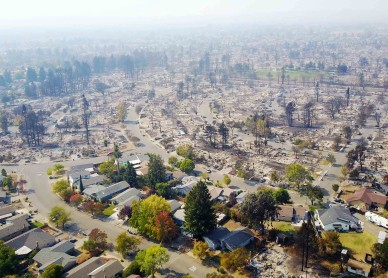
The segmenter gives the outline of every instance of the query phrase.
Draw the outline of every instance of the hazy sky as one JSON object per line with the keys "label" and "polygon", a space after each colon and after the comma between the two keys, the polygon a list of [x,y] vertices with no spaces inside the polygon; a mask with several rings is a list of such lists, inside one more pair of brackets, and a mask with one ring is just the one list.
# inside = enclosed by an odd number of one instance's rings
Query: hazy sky
{"label": "hazy sky", "polygon": [[307,21],[318,22],[335,21],[339,20],[350,22],[354,20],[361,21],[376,21],[385,22],[385,18],[388,11],[388,0],[190,0],[70,0],[11,0],[2,2],[0,13],[0,23],[3,27],[45,25],[49,27],[53,25],[81,24],[88,25],[125,22],[132,23],[147,23],[191,21],[216,23],[216,20],[233,20],[267,22],[291,22],[295,23]]}

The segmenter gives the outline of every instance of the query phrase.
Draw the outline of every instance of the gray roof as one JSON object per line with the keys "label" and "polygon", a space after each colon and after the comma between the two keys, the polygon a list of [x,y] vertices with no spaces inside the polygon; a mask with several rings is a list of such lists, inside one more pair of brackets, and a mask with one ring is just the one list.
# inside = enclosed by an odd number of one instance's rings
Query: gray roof
{"label": "gray roof", "polygon": [[136,197],[135,196],[139,197],[141,194],[141,193],[138,189],[134,188],[130,188],[119,194],[110,200],[118,204],[122,203],[132,197]]}
{"label": "gray roof", "polygon": [[123,270],[123,266],[121,264],[118,260],[114,260],[112,259],[103,265],[99,267],[90,273],[89,272],[89,276],[91,276],[94,278],[113,278],[116,274],[121,272]]}
{"label": "gray roof", "polygon": [[89,278],[89,273],[90,273],[99,267],[105,264],[105,260],[103,258],[99,257],[94,257],[79,265],[67,272],[64,276],[64,277],[69,278]]}
{"label": "gray roof", "polygon": [[173,200],[168,200],[169,204],[170,202],[171,209],[171,213],[175,213],[174,212],[182,207],[182,204],[176,200],[172,199]]}
{"label": "gray roof", "polygon": [[108,187],[104,185],[94,184],[93,184],[88,186],[83,190],[82,194],[83,193],[84,195],[91,196],[93,195],[91,194],[94,194],[103,190]]}
{"label": "gray roof", "polygon": [[228,234],[229,236],[230,232],[227,228],[223,227],[220,227],[216,229],[204,236],[204,238],[206,238],[210,240],[219,244],[223,238],[224,239]]}
{"label": "gray roof", "polygon": [[247,228],[240,228],[233,231],[231,232],[226,236],[222,239],[222,243],[223,242],[227,245],[233,250],[239,247],[240,245],[248,240],[253,238],[252,232]]}
{"label": "gray roof", "polygon": [[6,224],[1,226],[0,227],[0,240],[6,239],[10,236],[21,231],[28,229],[30,225],[27,221],[28,217],[28,215],[24,214],[18,214],[16,215],[11,217],[6,220]]}
{"label": "gray roof", "polygon": [[84,164],[71,166],[70,171],[74,172],[79,171],[85,170],[90,168],[94,168],[94,164],[92,163],[86,163],[88,164]]}
{"label": "gray roof", "polygon": [[28,231],[4,243],[6,245],[17,250],[25,246],[33,250],[37,248],[43,248],[51,245],[55,243],[55,237],[52,235],[43,231],[43,230],[39,228],[35,228]]}
{"label": "gray roof", "polygon": [[185,218],[185,210],[183,209],[179,209],[173,214],[173,218],[180,221],[184,222]]}
{"label": "gray roof", "polygon": [[122,202],[117,205],[122,206],[128,206],[130,207],[134,201],[136,201],[140,200],[140,197],[136,196],[133,196],[129,198],[123,202]]}
{"label": "gray roof", "polygon": [[0,189],[0,198],[5,198],[6,196],[6,191]]}
{"label": "gray roof", "polygon": [[15,210],[12,205],[9,205],[5,206],[1,206],[0,209],[0,216],[7,214],[13,213]]}
{"label": "gray roof", "polygon": [[70,171],[68,172],[68,176],[72,178],[73,179],[79,179],[80,176],[86,176],[90,175],[90,172],[83,170],[79,170],[81,171]]}
{"label": "gray roof", "polygon": [[126,181],[122,181],[120,182],[107,187],[104,189],[93,194],[94,197],[98,199],[101,199],[107,196],[111,196],[118,192],[130,187],[130,186]]}
{"label": "gray roof", "polygon": [[352,215],[349,209],[341,206],[334,206],[328,209],[319,209],[317,210],[319,217],[320,220],[324,226],[335,222],[339,222],[346,223],[350,225],[353,223],[357,224],[361,221],[359,219]]}
{"label": "gray roof", "polygon": [[[91,185],[103,183],[107,178],[105,175],[100,175],[92,177],[91,177],[88,179],[82,179],[82,181],[84,188]],[[77,186],[79,185],[79,181],[77,181],[73,183],[73,186]]]}
{"label": "gray roof", "polygon": [[[67,252],[74,248],[74,244],[70,242],[69,242],[71,245],[71,249],[69,244],[61,242],[49,248],[44,248],[39,251],[34,257],[33,259],[40,264],[39,270],[42,271],[52,264],[59,264],[63,266],[65,268],[69,266],[70,265],[75,264],[77,258],[66,253]],[[60,251],[60,250],[65,250],[65,252]],[[55,250],[59,250],[59,251],[55,251]]]}

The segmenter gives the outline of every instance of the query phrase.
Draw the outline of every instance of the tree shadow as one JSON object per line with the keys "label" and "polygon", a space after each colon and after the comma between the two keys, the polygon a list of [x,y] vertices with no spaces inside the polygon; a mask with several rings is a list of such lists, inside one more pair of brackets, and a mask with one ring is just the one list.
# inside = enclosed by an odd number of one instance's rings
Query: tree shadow
{"label": "tree shadow", "polygon": [[173,278],[181,278],[186,275],[189,275],[189,273],[180,273],[174,270],[168,269],[170,268],[166,268],[161,270],[160,269],[159,273],[164,276],[162,277]]}

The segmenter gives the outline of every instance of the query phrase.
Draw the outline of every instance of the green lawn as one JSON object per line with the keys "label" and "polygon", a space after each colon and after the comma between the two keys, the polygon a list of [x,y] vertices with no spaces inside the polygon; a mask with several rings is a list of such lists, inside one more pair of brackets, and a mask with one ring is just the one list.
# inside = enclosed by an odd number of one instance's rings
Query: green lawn
{"label": "green lawn", "polygon": [[365,258],[365,254],[367,253],[371,254],[371,248],[373,244],[377,242],[377,237],[366,231],[365,231],[361,233],[350,232],[352,233],[340,233],[340,240],[344,248],[351,250],[351,251],[355,258],[362,260]]}
{"label": "green lawn", "polygon": [[279,231],[286,234],[294,234],[296,231],[295,227],[291,225],[291,222],[277,221],[273,221],[272,224],[273,228],[275,228]]}
{"label": "green lawn", "polygon": [[102,213],[102,215],[106,216],[107,217],[111,216],[115,211],[114,210],[115,206],[113,204],[111,205],[105,209]]}
{"label": "green lawn", "polygon": [[40,222],[35,220],[32,224],[32,226],[31,224],[32,228],[39,228],[43,226],[44,226],[44,224]]}
{"label": "green lawn", "polygon": [[[304,77],[310,81],[311,83],[314,79],[316,80],[320,79],[322,77],[326,77],[327,73],[326,72],[312,71],[307,71],[299,70],[301,71],[295,70],[286,70],[285,75],[290,77],[290,82],[292,82],[292,80],[302,81],[302,77]],[[277,80],[278,72],[268,69],[264,69],[256,72],[258,77],[261,78],[268,78],[268,73],[270,72],[273,80]],[[280,77],[281,75],[281,71],[279,71],[279,75]],[[287,82],[287,78],[286,81],[284,82]]]}

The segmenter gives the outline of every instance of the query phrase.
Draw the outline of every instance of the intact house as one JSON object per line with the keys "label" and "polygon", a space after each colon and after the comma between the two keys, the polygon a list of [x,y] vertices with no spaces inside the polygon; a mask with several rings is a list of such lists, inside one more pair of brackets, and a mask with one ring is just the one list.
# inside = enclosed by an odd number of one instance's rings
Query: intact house
{"label": "intact house", "polygon": [[64,266],[64,271],[68,270],[76,265],[76,257],[71,255],[74,251],[74,244],[69,241],[62,241],[51,247],[41,249],[32,259],[37,263],[39,272],[42,273],[49,266],[54,264],[58,264]]}
{"label": "intact house", "polygon": [[362,188],[360,189],[355,191],[353,195],[345,200],[350,205],[355,207],[364,212],[375,208],[386,208],[388,204],[388,197],[379,192],[374,190],[370,188]]}
{"label": "intact house", "polygon": [[15,254],[21,256],[28,255],[31,251],[52,246],[56,243],[55,237],[52,235],[43,231],[43,230],[39,228],[35,228],[28,231],[4,243],[7,246],[11,248],[16,249]]}
{"label": "intact house", "polygon": [[88,164],[84,164],[71,166],[70,171],[74,172],[81,171],[86,171],[90,173],[93,173],[95,170],[95,165],[92,163],[86,163]]}
{"label": "intact house", "polygon": [[[98,175],[96,176],[90,176],[90,178],[88,179],[82,179],[82,182],[84,190],[89,187],[93,185],[100,185],[104,184],[105,180],[107,180],[107,177],[104,175]],[[79,191],[80,180],[78,179],[77,181],[73,182],[71,186],[73,190],[75,190]]]}
{"label": "intact house", "polygon": [[7,192],[0,188],[0,202],[6,203],[4,202],[6,202]]}
{"label": "intact house", "polygon": [[173,214],[182,207],[182,204],[176,200],[174,199],[168,200],[169,204],[170,202],[171,210],[171,214]]}
{"label": "intact house", "polygon": [[0,223],[6,219],[12,217],[15,213],[15,211],[12,205],[3,205],[5,206],[0,206]]}
{"label": "intact house", "polygon": [[135,201],[140,200],[140,198],[142,195],[142,194],[138,189],[134,188],[130,188],[117,195],[113,198],[111,200],[112,204],[116,205],[120,207],[127,206],[131,206],[134,200]]}
{"label": "intact house", "polygon": [[226,249],[230,251],[234,251],[236,249],[240,247],[244,247],[248,245],[254,241],[254,236],[252,232],[247,228],[243,227],[235,230],[231,232],[227,229],[223,227],[219,227],[211,232],[202,238],[208,243],[210,250],[221,249]]}
{"label": "intact house", "polygon": [[80,170],[82,171],[69,171],[68,174],[68,178],[70,186],[73,187],[73,183],[78,182],[80,179],[81,176],[82,180],[89,179],[91,176],[90,177],[91,173],[85,170]]}
{"label": "intact house", "polygon": [[130,185],[125,181],[121,181],[121,182],[107,186],[97,185],[90,188],[85,189],[83,192],[84,195],[90,198],[100,202],[105,202],[109,200],[116,195],[124,191],[130,187]]}
{"label": "intact house", "polygon": [[100,257],[94,257],[75,267],[66,273],[64,274],[64,278],[89,278],[93,277],[100,278],[98,277],[105,278],[109,278],[122,277],[119,275],[123,272],[123,267],[120,262],[114,259],[107,259]]}
{"label": "intact house", "polygon": [[321,226],[323,230],[349,231],[350,230],[358,230],[362,229],[361,221],[359,219],[352,215],[349,209],[341,206],[334,206],[328,209],[317,209],[315,212],[315,218],[320,226]]}
{"label": "intact house", "polygon": [[236,196],[236,200],[238,204],[242,203],[245,199],[246,195],[248,195],[248,192],[244,191],[245,192],[242,192],[238,195]]}
{"label": "intact house", "polygon": [[293,222],[297,223],[303,220],[305,220],[307,211],[307,208],[301,205],[293,205],[295,206],[287,205],[278,205],[277,210],[277,220],[282,221]]}
{"label": "intact house", "polygon": [[17,214],[6,219],[4,224],[0,224],[0,240],[4,240],[5,241],[19,235],[28,230],[30,225],[27,220],[29,216],[25,214]]}
{"label": "intact house", "polygon": [[355,260],[350,258],[347,262],[347,271],[351,273],[359,275],[365,277],[369,277],[369,275],[371,271],[372,265],[371,265],[367,263]]}

